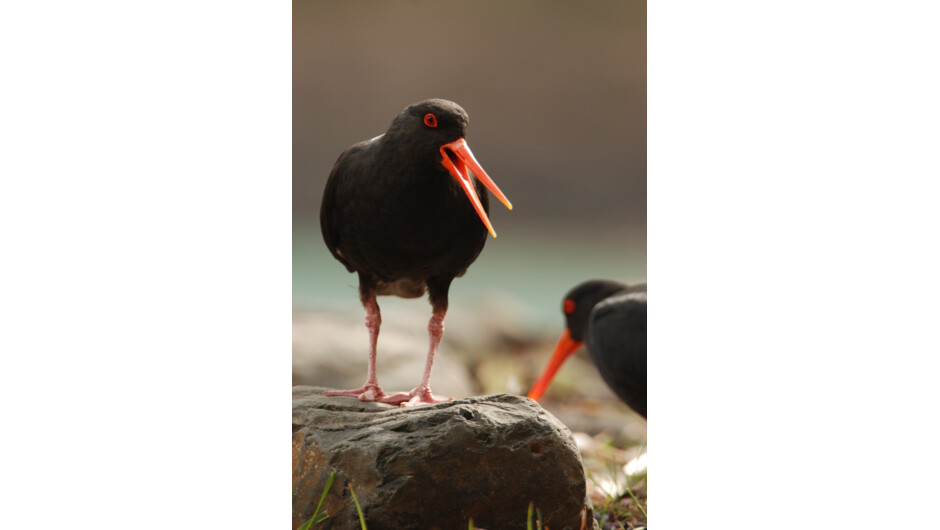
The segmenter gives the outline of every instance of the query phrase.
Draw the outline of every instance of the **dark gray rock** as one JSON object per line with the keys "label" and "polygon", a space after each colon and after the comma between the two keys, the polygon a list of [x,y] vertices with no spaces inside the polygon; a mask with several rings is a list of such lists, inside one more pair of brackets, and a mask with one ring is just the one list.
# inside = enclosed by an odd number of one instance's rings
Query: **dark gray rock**
{"label": "dark gray rock", "polygon": [[534,402],[524,397],[503,394],[469,398],[442,404],[405,408],[361,402],[353,398],[322,396],[323,388],[295,386],[293,390],[293,525],[295,529],[312,515],[330,472],[336,471],[336,478],[322,508],[331,516],[316,529],[359,529],[358,517],[347,485],[353,485],[370,530],[395,529],[465,529],[471,517],[476,527],[490,530],[525,528],[527,508],[531,500],[541,511],[544,523],[554,530],[581,528],[581,513],[584,508],[589,526],[593,521],[580,454],[568,428]]}

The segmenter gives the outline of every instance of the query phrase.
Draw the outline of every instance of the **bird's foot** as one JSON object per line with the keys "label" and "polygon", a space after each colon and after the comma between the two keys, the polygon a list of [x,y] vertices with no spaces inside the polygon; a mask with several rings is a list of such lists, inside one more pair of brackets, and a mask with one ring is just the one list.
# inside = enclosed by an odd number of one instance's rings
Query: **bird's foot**
{"label": "bird's foot", "polygon": [[357,389],[346,390],[328,391],[324,392],[323,396],[347,396],[356,397],[361,401],[381,401],[387,396],[377,384],[368,384],[368,383]]}
{"label": "bird's foot", "polygon": [[384,397],[379,400],[380,402],[405,407],[410,407],[420,405],[442,403],[453,401],[453,398],[439,398],[433,395],[429,388],[418,387],[408,392],[400,392],[390,395]]}

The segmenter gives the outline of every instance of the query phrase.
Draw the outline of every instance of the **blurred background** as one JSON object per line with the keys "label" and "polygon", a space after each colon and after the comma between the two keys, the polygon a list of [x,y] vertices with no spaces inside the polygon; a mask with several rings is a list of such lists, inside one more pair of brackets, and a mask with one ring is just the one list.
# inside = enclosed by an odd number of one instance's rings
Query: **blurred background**
{"label": "blurred background", "polygon": [[[525,393],[547,361],[564,324],[560,308],[563,295],[579,281],[606,277],[628,283],[646,282],[646,4],[640,1],[605,0],[588,3],[525,1],[438,2],[434,1],[348,2],[322,0],[293,2],[293,239],[294,383],[348,388],[360,385],[365,377],[368,338],[357,293],[357,279],[329,254],[320,233],[318,216],[322,192],[335,159],[348,146],[383,133],[396,115],[409,104],[432,97],[454,100],[470,114],[467,140],[479,161],[513,203],[513,212],[491,199],[490,217],[499,238],[491,239],[465,276],[452,283],[445,336],[434,367],[431,386],[437,394],[457,397],[492,392]],[[645,441],[645,423],[610,394],[583,350],[563,366],[542,404],[576,431]],[[427,348],[428,301],[379,298],[383,318],[378,361],[379,382],[388,390],[407,390],[418,384]]]}

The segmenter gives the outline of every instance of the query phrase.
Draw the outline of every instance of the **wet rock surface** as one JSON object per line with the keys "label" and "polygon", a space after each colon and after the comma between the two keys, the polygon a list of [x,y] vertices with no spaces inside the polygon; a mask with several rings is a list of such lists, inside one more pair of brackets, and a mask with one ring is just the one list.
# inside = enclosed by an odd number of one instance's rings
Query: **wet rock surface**
{"label": "wet rock surface", "polygon": [[293,387],[293,525],[295,529],[312,515],[331,471],[337,475],[321,509],[331,516],[316,528],[343,529],[359,528],[358,516],[348,488],[352,484],[370,529],[440,529],[466,528],[470,517],[477,528],[496,529],[525,528],[527,507],[531,501],[540,509],[544,523],[553,529],[580,528],[583,509],[590,529],[593,520],[581,458],[569,428],[533,401],[523,397],[501,394],[456,400],[448,403],[408,408],[361,402],[353,398],[321,396],[325,388],[304,386]]}

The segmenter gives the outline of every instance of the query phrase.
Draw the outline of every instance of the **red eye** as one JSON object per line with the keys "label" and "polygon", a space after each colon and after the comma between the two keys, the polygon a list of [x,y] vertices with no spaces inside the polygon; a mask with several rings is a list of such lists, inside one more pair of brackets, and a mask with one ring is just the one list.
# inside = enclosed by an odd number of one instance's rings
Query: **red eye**
{"label": "red eye", "polygon": [[576,305],[573,299],[565,299],[563,303],[563,310],[566,315],[570,315],[575,309]]}
{"label": "red eye", "polygon": [[436,128],[438,124],[435,116],[433,113],[429,113],[424,116],[424,121],[425,125],[432,128]]}

